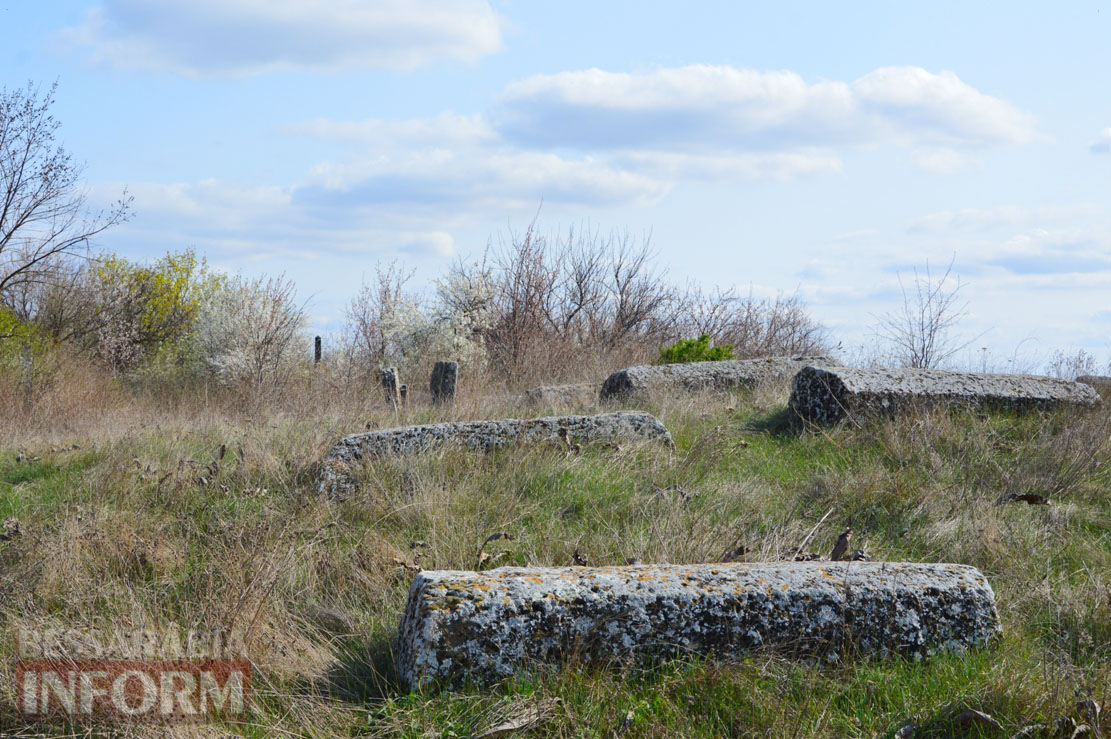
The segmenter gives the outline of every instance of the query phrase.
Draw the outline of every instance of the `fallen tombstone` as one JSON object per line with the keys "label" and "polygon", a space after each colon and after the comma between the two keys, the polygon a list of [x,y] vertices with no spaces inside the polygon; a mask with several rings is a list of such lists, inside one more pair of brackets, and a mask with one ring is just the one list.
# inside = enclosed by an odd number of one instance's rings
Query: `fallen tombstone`
{"label": "fallen tombstone", "polygon": [[838,361],[828,357],[800,357],[775,357],[755,359],[698,362],[675,364],[634,366],[614,372],[603,383],[600,393],[601,400],[626,399],[656,390],[678,390],[686,392],[732,389],[751,389],[765,383],[788,380],[807,365],[838,366]]}
{"label": "fallen tombstone", "polygon": [[581,407],[592,406],[597,403],[599,387],[597,383],[579,383],[557,386],[543,386],[525,391],[522,398],[525,404],[533,408],[558,407]]}
{"label": "fallen tombstone", "polygon": [[609,441],[622,438],[656,440],[671,444],[671,435],[658,419],[648,413],[627,411],[584,416],[555,416],[527,419],[511,419],[439,423],[373,431],[347,436],[334,445],[325,458],[318,486],[320,492],[333,495],[351,487],[354,483],[349,467],[354,463],[374,456],[414,454],[447,443],[470,449],[486,451],[512,444],[548,442],[565,447],[575,442]]}
{"label": "fallen tombstone", "polygon": [[898,654],[918,659],[940,651],[957,651],[984,645],[1001,633],[993,591],[981,572],[965,564],[787,562],[684,565],[643,565],[590,568],[502,568],[485,572],[427,571],[416,574],[399,630],[398,670],[413,690],[428,682],[489,684],[534,664],[591,663],[613,659],[642,662],[684,655],[735,657],[753,648],[773,648],[795,656],[837,661],[841,656]]}
{"label": "fallen tombstone", "polygon": [[1078,382],[1031,375],[993,374],[910,368],[855,368],[805,367],[795,377],[789,402],[790,410],[811,423],[833,424],[847,417],[859,418],[877,415],[889,415],[924,406],[945,405],[984,409],[1003,408],[1016,410],[1049,409],[1064,406],[1096,407],[1101,403],[1099,395],[1089,386]]}

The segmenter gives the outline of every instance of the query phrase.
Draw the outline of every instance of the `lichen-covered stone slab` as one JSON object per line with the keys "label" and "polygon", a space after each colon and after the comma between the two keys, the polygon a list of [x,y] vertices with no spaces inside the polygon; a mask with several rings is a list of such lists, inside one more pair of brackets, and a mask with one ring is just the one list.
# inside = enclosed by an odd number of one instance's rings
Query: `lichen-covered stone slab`
{"label": "lichen-covered stone slab", "polygon": [[547,442],[561,444],[573,444],[620,439],[659,440],[669,445],[673,443],[670,434],[660,421],[649,413],[624,411],[582,416],[555,416],[526,419],[510,419],[428,424],[375,431],[347,436],[334,445],[325,458],[318,486],[320,493],[336,495],[349,490],[354,482],[350,467],[362,460],[377,456],[415,454],[446,443],[469,449],[487,451],[513,444]]}
{"label": "lichen-covered stone slab", "polygon": [[810,366],[802,369],[794,378],[789,407],[802,418],[814,423],[825,424],[835,423],[847,417],[859,418],[869,416],[894,414],[918,407],[943,404],[976,408],[1005,408],[1017,410],[1048,409],[1064,406],[1095,407],[1102,401],[1094,388],[1082,383],[1041,376],[958,372],[930,369],[898,368],[840,368]]}
{"label": "lichen-covered stone slab", "polygon": [[525,404],[533,408],[560,407],[585,407],[594,405],[598,402],[599,392],[599,387],[597,383],[579,383],[574,384],[555,386],[544,386],[524,391],[523,400]]}
{"label": "lichen-covered stone slab", "polygon": [[604,382],[600,392],[600,399],[626,399],[656,390],[695,392],[707,390],[750,389],[767,382],[785,382],[807,365],[838,366],[840,362],[828,357],[777,357],[743,360],[733,360],[629,367],[613,373]]}
{"label": "lichen-covered stone slab", "polygon": [[754,648],[771,647],[790,654],[833,661],[844,656],[901,654],[916,658],[985,644],[1001,633],[993,591],[980,571],[967,565],[867,562],[779,562],[700,565],[650,565],[590,568],[503,568],[486,572],[426,571],[415,576],[399,631],[398,672],[413,689],[431,680],[457,686],[469,681],[485,685],[538,663],[666,659],[681,655],[709,655],[730,658]]}

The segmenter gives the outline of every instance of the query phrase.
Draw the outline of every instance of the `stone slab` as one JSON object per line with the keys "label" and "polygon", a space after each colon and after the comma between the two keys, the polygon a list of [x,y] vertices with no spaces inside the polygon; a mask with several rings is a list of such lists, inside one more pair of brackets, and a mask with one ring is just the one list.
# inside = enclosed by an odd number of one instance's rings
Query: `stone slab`
{"label": "stone slab", "polygon": [[807,365],[838,366],[838,362],[832,358],[798,356],[656,365],[632,366],[613,373],[605,381],[600,392],[601,400],[627,399],[657,390],[692,392],[709,390],[750,389],[767,382],[786,382]]}
{"label": "stone slab", "polygon": [[823,424],[835,423],[847,417],[860,418],[870,416],[895,414],[913,408],[940,404],[984,409],[1003,408],[1018,410],[1049,409],[1065,406],[1096,407],[1102,400],[1092,387],[1078,382],[1040,376],[959,372],[931,369],[897,368],[856,368],[806,367],[798,372],[793,381],[789,407],[806,421]]}
{"label": "stone slab", "polygon": [[333,494],[341,493],[354,483],[349,467],[364,459],[377,456],[413,454],[447,444],[483,451],[521,443],[565,443],[562,434],[572,443],[587,443],[620,439],[640,439],[661,441],[669,445],[673,443],[671,435],[659,420],[647,412],[623,411],[583,416],[554,416],[526,419],[507,419],[429,424],[374,431],[347,436],[334,445],[325,458],[318,486],[320,493]]}
{"label": "stone slab", "polygon": [[734,658],[753,648],[773,648],[795,656],[834,661],[846,656],[899,654],[919,659],[939,651],[958,651],[987,644],[1001,632],[993,591],[983,574],[967,565],[869,562],[778,562],[689,565],[640,565],[619,567],[503,568],[485,572],[427,571],[416,574],[399,630],[398,670],[413,689],[432,681],[456,687],[464,683],[488,684],[537,664],[588,663],[611,660],[640,662],[686,655]]}

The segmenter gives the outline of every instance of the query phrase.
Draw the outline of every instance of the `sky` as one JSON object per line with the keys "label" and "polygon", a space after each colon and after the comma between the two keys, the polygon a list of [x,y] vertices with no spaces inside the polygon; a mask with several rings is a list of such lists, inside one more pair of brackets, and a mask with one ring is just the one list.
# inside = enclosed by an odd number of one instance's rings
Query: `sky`
{"label": "sky", "polygon": [[541,233],[587,228],[648,239],[671,279],[766,296],[797,294],[847,352],[875,345],[879,317],[899,309],[917,270],[960,277],[958,341],[969,342],[964,361],[1032,365],[1059,350],[1111,360],[1111,6],[1098,2],[727,2],[430,0],[0,0],[0,25],[10,30],[0,53],[0,87],[55,83],[59,138],[84,167],[90,203],[111,203],[125,187],[134,197],[133,219],[101,236],[98,246],[140,261],[192,247],[216,268],[249,276],[283,274],[295,280],[318,333],[339,331],[345,306],[380,263],[400,262],[415,271],[414,287],[426,286],[455,261],[480,259],[487,245],[520,233],[537,217]]}

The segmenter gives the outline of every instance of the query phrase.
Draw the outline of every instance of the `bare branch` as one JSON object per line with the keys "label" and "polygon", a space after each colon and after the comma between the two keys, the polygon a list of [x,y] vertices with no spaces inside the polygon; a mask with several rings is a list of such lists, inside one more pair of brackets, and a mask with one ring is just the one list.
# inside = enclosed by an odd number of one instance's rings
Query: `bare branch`
{"label": "bare branch", "polygon": [[49,113],[57,86],[56,82],[45,92],[30,84],[23,90],[0,90],[0,305],[14,306],[13,292],[19,285],[47,282],[55,276],[54,264],[61,258],[87,250],[92,240],[106,230],[127,220],[132,199],[125,190],[116,204],[106,209],[89,209],[86,200],[86,191],[78,185],[83,169],[61,145],[55,145],[55,135],[60,123]]}

